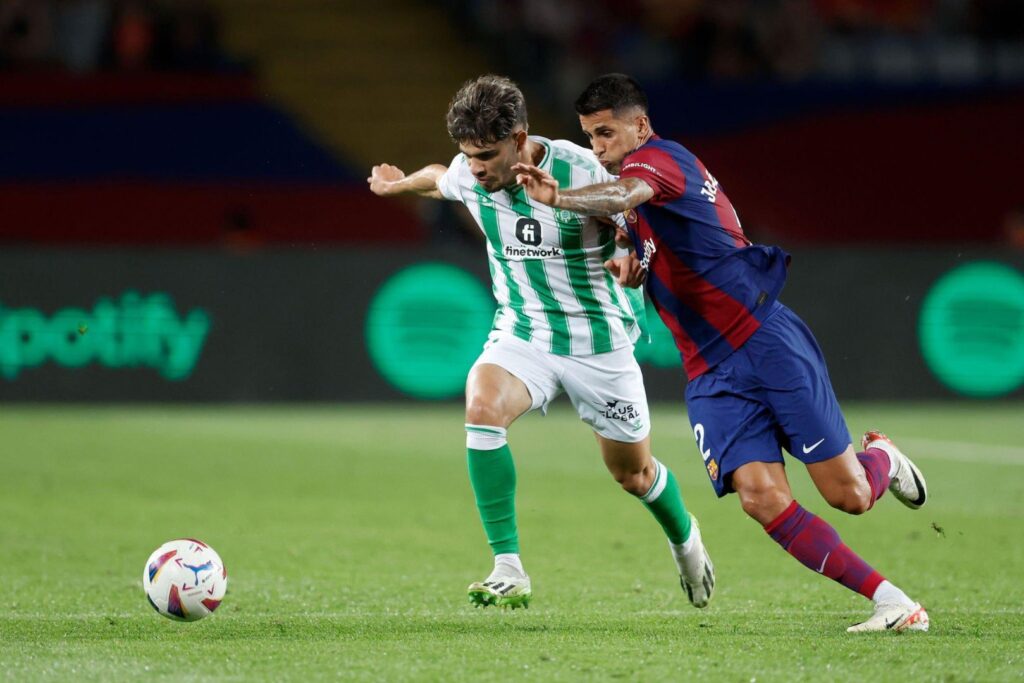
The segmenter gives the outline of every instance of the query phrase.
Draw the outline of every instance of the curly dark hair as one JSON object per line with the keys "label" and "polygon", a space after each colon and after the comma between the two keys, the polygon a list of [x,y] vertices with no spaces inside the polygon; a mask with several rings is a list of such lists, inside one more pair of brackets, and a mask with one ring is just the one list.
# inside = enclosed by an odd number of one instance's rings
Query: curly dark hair
{"label": "curly dark hair", "polygon": [[468,142],[478,144],[491,144],[508,138],[518,125],[527,128],[527,114],[524,96],[518,86],[508,78],[494,75],[484,75],[463,84],[450,103],[446,119],[448,133],[456,143]]}
{"label": "curly dark hair", "polygon": [[596,112],[610,109],[617,114],[626,108],[639,107],[644,113],[648,113],[648,98],[639,84],[632,78],[624,74],[614,73],[601,76],[592,81],[576,100],[575,105],[576,112],[581,115],[588,115]]}

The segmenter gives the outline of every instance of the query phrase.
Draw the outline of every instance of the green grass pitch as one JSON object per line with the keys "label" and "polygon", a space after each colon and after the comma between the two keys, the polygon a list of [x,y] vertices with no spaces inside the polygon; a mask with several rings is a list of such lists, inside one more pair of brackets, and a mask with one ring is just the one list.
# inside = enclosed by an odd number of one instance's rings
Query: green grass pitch
{"label": "green grass pitch", "polygon": [[[655,453],[676,471],[689,506],[698,515],[718,572],[718,589],[710,608],[698,612],[687,604],[658,526],[637,501],[621,491],[603,469],[590,431],[563,404],[547,418],[530,415],[510,430],[519,476],[519,518],[524,559],[534,582],[534,604],[528,611],[473,610],[464,587],[489,572],[490,559],[466,477],[461,408],[456,406],[176,407],[131,408],[3,407],[0,424],[0,680],[211,680],[504,680],[925,681],[1024,680],[1024,406],[1019,404],[848,405],[847,418],[854,435],[872,426],[884,429],[920,464],[930,483],[930,505],[914,513],[887,496],[867,515],[853,518],[826,507],[795,460],[788,469],[799,501],[834,524],[850,547],[930,609],[931,633],[848,635],[844,627],[868,615],[871,603],[797,565],[742,513],[735,498],[714,499],[681,406],[661,406],[653,415]],[[219,612],[202,622],[181,625],[156,615],[141,594],[142,563],[161,542],[183,535],[204,539],[220,552],[229,570],[229,592]]]}

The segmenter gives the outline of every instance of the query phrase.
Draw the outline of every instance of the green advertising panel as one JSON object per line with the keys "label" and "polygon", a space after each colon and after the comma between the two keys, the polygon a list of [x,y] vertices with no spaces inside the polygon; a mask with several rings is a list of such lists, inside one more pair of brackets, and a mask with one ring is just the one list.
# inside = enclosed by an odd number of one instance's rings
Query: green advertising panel
{"label": "green advertising panel", "polygon": [[0,376],[9,381],[17,380],[24,370],[50,362],[64,368],[77,368],[93,363],[112,368],[151,367],[166,379],[176,381],[189,377],[195,366],[210,328],[210,317],[204,310],[196,309],[179,318],[169,295],[162,293],[143,294],[128,290],[117,299],[103,297],[98,300],[91,311],[78,308],[63,308],[48,316],[40,310],[31,307],[9,308],[0,305]]}
{"label": "green advertising panel", "polygon": [[[492,296],[478,279],[461,268],[441,263],[427,263],[413,266],[400,271],[387,280],[374,297],[369,308],[366,331],[369,354],[379,373],[395,388],[411,396],[435,399],[453,398],[462,394],[468,371],[481,351],[493,321],[495,306]],[[647,314],[652,340],[638,342],[635,353],[639,362],[656,367],[678,367],[682,363],[670,333],[647,301]]]}
{"label": "green advertising panel", "polygon": [[442,263],[426,263],[409,267],[392,276],[378,291],[371,302],[367,319],[366,334],[369,354],[378,371],[394,387],[412,396],[438,399],[454,397],[462,393],[468,371],[479,354],[490,329],[496,306],[489,292],[477,278],[462,269]]}
{"label": "green advertising panel", "polygon": [[995,397],[1013,392],[1024,384],[1024,275],[1014,268],[1000,263],[984,261],[966,264],[947,273],[936,282],[924,299],[919,320],[919,336],[923,356],[929,368],[942,383],[957,393],[974,397]]}

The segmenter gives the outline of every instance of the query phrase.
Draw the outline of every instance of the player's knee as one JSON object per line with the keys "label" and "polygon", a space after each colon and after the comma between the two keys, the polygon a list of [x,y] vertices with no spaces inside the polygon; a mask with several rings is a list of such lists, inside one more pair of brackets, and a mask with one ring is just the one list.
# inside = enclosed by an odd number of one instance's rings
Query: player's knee
{"label": "player's knee", "polygon": [[738,490],[742,508],[746,514],[763,525],[770,523],[790,504],[791,498],[788,493],[774,486],[759,486]]}
{"label": "player's knee", "polygon": [[616,480],[626,492],[639,497],[644,496],[650,489],[652,484],[651,477],[645,470],[616,472],[612,474]]}
{"label": "player's knee", "polygon": [[496,401],[489,400],[481,396],[473,396],[467,398],[465,420],[467,424],[500,426],[506,427],[504,412]]}
{"label": "player's knee", "polygon": [[858,515],[862,514],[871,508],[872,503],[870,486],[865,482],[856,482],[827,498],[829,504],[833,507],[849,514]]}

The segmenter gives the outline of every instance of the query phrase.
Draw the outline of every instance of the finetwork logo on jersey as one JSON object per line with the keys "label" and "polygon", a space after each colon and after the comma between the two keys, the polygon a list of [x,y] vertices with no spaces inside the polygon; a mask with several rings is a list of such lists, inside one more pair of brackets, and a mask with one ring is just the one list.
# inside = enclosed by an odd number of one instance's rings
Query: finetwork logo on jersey
{"label": "finetwork logo on jersey", "polygon": [[560,257],[564,254],[562,249],[556,246],[541,246],[542,240],[542,226],[536,219],[527,217],[520,217],[516,223],[515,232],[516,238],[523,246],[508,244],[504,245],[503,251],[505,258],[528,259],[542,259]]}

